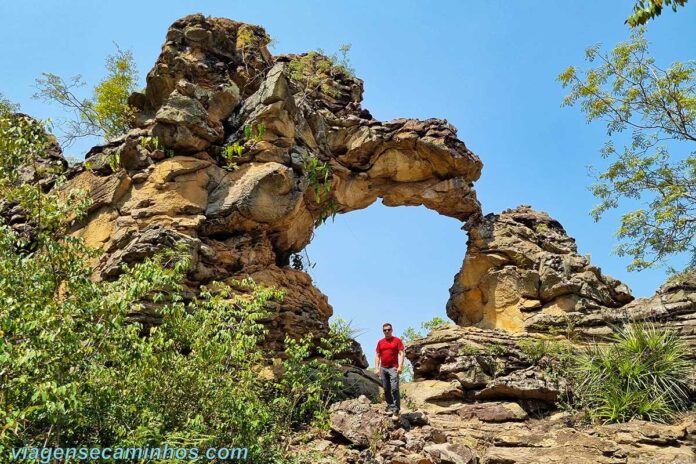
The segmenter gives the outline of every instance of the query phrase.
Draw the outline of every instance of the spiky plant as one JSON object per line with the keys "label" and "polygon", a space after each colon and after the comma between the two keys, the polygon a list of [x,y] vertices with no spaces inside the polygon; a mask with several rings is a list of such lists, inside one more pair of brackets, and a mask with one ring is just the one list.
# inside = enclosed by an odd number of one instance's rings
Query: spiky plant
{"label": "spiky plant", "polygon": [[661,422],[669,421],[676,412],[687,409],[689,405],[689,396],[686,383],[688,376],[696,366],[687,358],[688,348],[675,331],[657,327],[654,323],[627,324],[615,333],[615,343],[605,346],[592,346],[579,359],[576,375],[582,380],[576,391],[582,405],[586,407],[591,418],[605,423],[627,421],[635,418]]}

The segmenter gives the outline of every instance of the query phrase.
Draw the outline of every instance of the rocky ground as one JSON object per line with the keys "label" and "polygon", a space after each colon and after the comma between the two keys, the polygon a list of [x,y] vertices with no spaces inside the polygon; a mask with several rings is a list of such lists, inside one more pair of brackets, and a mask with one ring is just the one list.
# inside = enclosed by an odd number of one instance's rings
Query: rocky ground
{"label": "rocky ground", "polygon": [[[475,403],[452,403],[444,410],[437,403],[433,409],[427,400],[414,410],[407,409],[398,421],[384,415],[381,404],[373,404],[365,397],[335,404],[331,415],[332,429],[321,436],[312,435],[310,440],[298,438],[293,450],[307,462],[322,463],[462,464],[534,464],[559,463],[586,464],[663,463],[684,464],[696,462],[696,413],[685,414],[672,426],[641,421],[601,426],[584,425],[575,414],[558,412],[540,417],[529,416],[515,401],[495,401]],[[431,384],[428,389],[435,390],[448,387]],[[408,389],[420,389],[418,381]]]}
{"label": "rocky ground", "polygon": [[[605,343],[627,321],[650,321],[675,330],[696,351],[696,273],[684,274],[664,284],[651,299],[634,299],[627,286],[602,272],[577,246],[558,221],[525,205],[494,214],[484,214],[473,185],[480,177],[483,163],[457,136],[456,129],[442,119],[377,121],[361,104],[364,83],[343,67],[327,64],[322,54],[271,55],[266,46],[270,39],[261,27],[198,14],[179,19],[168,29],[160,56],[147,76],[147,87],[129,98],[137,113],[135,127],[127,134],[91,149],[84,162],[68,168],[57,144],[38,162],[66,175],[68,181],[61,189],[85,188],[93,200],[88,216],[71,232],[105,253],[95,263],[95,279],[114,279],[123,263],[135,263],[163,248],[182,243],[193,261],[186,283],[190,296],[212,280],[231,282],[245,277],[286,290],[286,296],[266,322],[271,346],[280,350],[284,336],[325,335],[333,308],[305,271],[291,266],[291,257],[310,243],[315,227],[334,212],[342,214],[369,206],[379,198],[388,206],[421,205],[459,220],[468,236],[468,250],[451,288],[446,312],[456,324],[436,331],[407,348],[417,381],[405,386],[407,411],[396,423],[382,414],[381,406],[362,397],[333,405],[331,433],[298,437],[293,447],[313,462],[458,463],[583,463],[696,462],[694,413],[687,414],[674,426],[640,422],[608,426],[588,426],[557,407],[568,392],[561,358],[550,355],[591,342]],[[377,394],[377,380],[361,369],[368,363],[356,343],[346,375],[356,394]],[[17,230],[32,236],[32,227],[15,205],[0,201],[0,214]],[[55,176],[26,171],[26,179],[52,189]],[[158,322],[156,307],[131,316],[149,323]]]}

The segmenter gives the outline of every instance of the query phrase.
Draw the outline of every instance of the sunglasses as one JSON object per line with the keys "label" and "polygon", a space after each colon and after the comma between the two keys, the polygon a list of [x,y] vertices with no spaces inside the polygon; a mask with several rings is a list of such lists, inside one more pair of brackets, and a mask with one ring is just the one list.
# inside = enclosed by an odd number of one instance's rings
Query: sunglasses
{"label": "sunglasses", "polygon": [[391,329],[383,329],[383,332],[390,332],[393,330]]}

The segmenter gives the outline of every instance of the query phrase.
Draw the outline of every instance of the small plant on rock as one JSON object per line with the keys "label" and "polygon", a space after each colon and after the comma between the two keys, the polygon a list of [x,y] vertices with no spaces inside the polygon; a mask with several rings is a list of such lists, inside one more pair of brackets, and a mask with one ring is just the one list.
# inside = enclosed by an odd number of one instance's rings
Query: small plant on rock
{"label": "small plant on rock", "polygon": [[321,161],[315,156],[306,156],[304,159],[303,167],[309,181],[310,187],[312,188],[316,202],[320,203],[322,199],[322,194],[331,192],[331,182],[330,178],[331,174],[331,170],[328,163]]}
{"label": "small plant on rock", "polygon": [[480,349],[473,345],[468,343],[464,343],[460,348],[458,354],[462,356],[472,356],[476,355],[481,354],[481,349]]}
{"label": "small plant on rock", "polygon": [[256,142],[261,141],[266,130],[266,127],[264,123],[257,123],[259,124],[247,125],[244,126],[244,140],[252,140]]}
{"label": "small plant on rock", "polygon": [[539,223],[535,225],[534,228],[536,232],[543,235],[544,234],[548,233],[549,229],[548,225],[544,223]]}
{"label": "small plant on rock", "polygon": [[350,64],[348,54],[351,48],[351,44],[343,44],[339,49],[338,53],[327,56],[322,49],[318,49],[310,52],[304,55],[293,58],[289,64],[290,75],[291,79],[303,86],[304,91],[301,102],[309,95],[316,91],[320,91],[332,97],[337,97],[341,93],[329,84],[332,78],[340,74],[350,77],[354,76],[354,70]]}
{"label": "small plant on rock", "polygon": [[518,345],[522,352],[534,363],[536,363],[540,360],[547,355],[549,350],[547,345],[547,341],[542,339],[526,339],[520,341]]}
{"label": "small plant on rock", "polygon": [[116,152],[109,154],[108,159],[109,166],[113,172],[117,172],[120,169],[121,165],[120,153],[119,152]]}
{"label": "small plant on rock", "polygon": [[238,157],[242,156],[243,151],[243,147],[238,142],[234,142],[232,145],[228,145],[223,148],[223,157],[231,163],[235,156]]}
{"label": "small plant on rock", "polygon": [[484,350],[489,354],[493,356],[501,356],[507,353],[508,351],[507,347],[499,343],[490,343],[492,344],[485,345]]}
{"label": "small plant on rock", "polygon": [[140,136],[140,145],[147,150],[151,151],[161,149],[159,139],[157,136],[148,137]]}
{"label": "small plant on rock", "polygon": [[[316,157],[306,153],[303,157],[303,170],[308,179],[310,188],[312,189],[315,199],[318,204],[322,203],[324,195],[330,193],[332,188],[331,180],[332,172],[330,166]],[[329,218],[334,218],[338,210],[338,205],[333,197],[323,204],[319,217],[315,223],[315,227],[321,225]]]}
{"label": "small plant on rock", "polygon": [[234,159],[241,157],[244,152],[244,146],[245,142],[250,140],[254,142],[261,141],[266,130],[266,127],[264,123],[257,123],[259,124],[246,125],[244,126],[242,140],[233,142],[231,145],[227,145],[222,148],[222,156],[229,164],[226,166],[235,170],[238,166]]}

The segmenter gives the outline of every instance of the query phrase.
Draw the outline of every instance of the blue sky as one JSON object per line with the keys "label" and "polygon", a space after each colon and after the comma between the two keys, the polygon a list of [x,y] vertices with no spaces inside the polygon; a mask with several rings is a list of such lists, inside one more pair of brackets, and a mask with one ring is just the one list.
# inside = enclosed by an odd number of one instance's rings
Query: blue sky
{"label": "blue sky", "polygon": [[[278,42],[273,53],[300,52],[318,48],[334,52],[342,43],[352,43],[351,60],[358,76],[365,81],[364,105],[378,119],[441,117],[458,127],[460,137],[484,162],[483,176],[475,186],[485,212],[495,212],[526,203],[557,218],[603,271],[626,282],[637,296],[648,296],[665,279],[664,269],[627,273],[628,259],[612,255],[619,215],[612,214],[595,224],[588,213],[596,201],[588,191],[588,165],[602,166],[598,150],[605,139],[605,127],[599,122],[588,125],[578,108],[561,108],[564,91],[554,78],[569,65],[582,65],[585,48],[598,42],[610,47],[628,37],[629,29],[622,23],[630,11],[633,1],[462,1],[435,2],[395,1],[160,1],[27,0],[1,2],[0,60],[3,64],[0,92],[34,116],[60,118],[59,109],[31,98],[34,79],[46,70],[67,77],[78,73],[92,85],[103,76],[104,57],[114,51],[113,42],[133,51],[143,80],[158,55],[168,25],[181,16],[196,12],[263,25]],[[336,314],[353,321],[354,327],[366,330],[359,338],[369,358],[381,333],[381,322],[392,321],[397,332],[437,315],[444,317],[448,291],[466,250],[466,237],[459,222],[420,207],[387,208],[377,203],[370,208],[344,215],[318,229],[308,251],[316,266],[309,271],[320,289],[327,294]],[[652,52],[659,65],[694,58],[696,6],[688,4],[675,15],[669,9],[647,28]],[[77,143],[66,152],[80,159],[91,143]]]}

